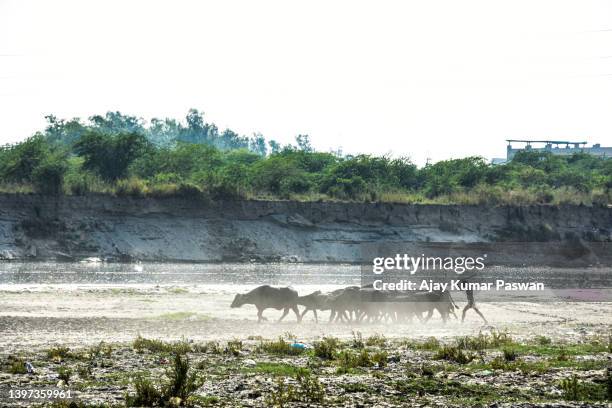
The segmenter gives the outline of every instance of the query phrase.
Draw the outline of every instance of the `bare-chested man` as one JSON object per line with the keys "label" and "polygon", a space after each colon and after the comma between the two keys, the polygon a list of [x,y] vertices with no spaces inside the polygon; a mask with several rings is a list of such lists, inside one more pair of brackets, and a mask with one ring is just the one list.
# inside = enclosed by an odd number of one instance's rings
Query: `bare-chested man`
{"label": "bare-chested man", "polygon": [[[464,308],[462,314],[462,324],[464,320],[466,313],[469,309],[473,309],[484,321],[485,325],[488,325],[488,322],[484,316],[479,310],[476,306],[474,296],[473,290],[469,287],[466,291],[466,295],[468,303],[467,304]],[[462,281],[460,282],[464,282],[466,281]]]}

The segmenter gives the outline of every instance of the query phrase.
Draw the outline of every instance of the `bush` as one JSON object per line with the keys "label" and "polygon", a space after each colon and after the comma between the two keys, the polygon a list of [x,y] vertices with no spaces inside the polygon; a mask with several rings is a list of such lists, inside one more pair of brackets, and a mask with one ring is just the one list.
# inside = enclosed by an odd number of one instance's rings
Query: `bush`
{"label": "bush", "polygon": [[503,350],[504,360],[508,362],[511,362],[516,360],[518,356],[518,354],[515,349],[506,348],[504,349]]}
{"label": "bush", "polygon": [[344,350],[337,355],[337,362],[339,366],[338,371],[339,374],[348,373],[352,369],[360,367],[370,367],[374,366],[373,356],[365,349],[361,349],[359,353],[349,350]]}
{"label": "bush", "polygon": [[118,196],[143,197],[148,193],[148,189],[145,182],[143,180],[136,178],[126,179],[118,180],[115,184],[115,194]]}
{"label": "bush", "polygon": [[188,343],[184,341],[173,343],[168,343],[160,340],[152,339],[147,339],[139,336],[133,341],[132,347],[138,352],[142,352],[145,350],[152,352],[162,352],[180,354],[184,354],[192,351],[191,347]]}
{"label": "bush", "polygon": [[64,176],[67,170],[67,166],[64,158],[49,155],[44,161],[35,168],[32,174],[32,182],[37,192],[50,195],[59,195],[63,193],[63,186]]}
{"label": "bush", "polygon": [[334,180],[332,185],[323,191],[329,194],[330,196],[342,199],[357,199],[363,196],[366,192],[366,184],[362,177],[357,176],[349,178],[337,178]]}
{"label": "bush", "polygon": [[58,370],[58,378],[63,381],[67,386],[70,382],[70,379],[72,374],[72,370],[70,368],[64,367],[60,367]]}
{"label": "bush", "polygon": [[8,370],[9,374],[27,374],[27,370],[25,365],[25,361],[21,359],[14,359],[10,364]]}
{"label": "bush", "polygon": [[466,364],[472,361],[476,356],[470,353],[466,353],[460,348],[456,346],[451,346],[445,345],[434,354],[434,359],[441,360],[445,360],[462,364]]}
{"label": "bush", "polygon": [[135,391],[135,395],[126,394],[125,399],[126,407],[148,407],[163,406],[163,397],[161,391],[148,379],[139,377],[135,379],[134,383]]}
{"label": "bush", "polygon": [[281,337],[276,341],[263,341],[258,345],[257,350],[259,352],[263,352],[271,354],[286,355],[298,355],[303,353],[304,349],[296,347],[293,347],[291,343],[286,341]]}
{"label": "bush", "polygon": [[203,383],[202,379],[196,374],[190,372],[190,366],[188,358],[181,354],[174,354],[172,367],[166,371],[166,381],[157,386],[148,379],[141,377],[137,377],[134,382],[135,390],[135,395],[126,394],[125,401],[127,407],[158,407],[188,405],[188,400]]}
{"label": "bush", "polygon": [[296,401],[311,403],[324,403],[325,389],[316,376],[313,375],[307,370],[302,369],[298,371],[297,376],[298,389],[296,392],[296,398],[292,398]]}
{"label": "bush", "polygon": [[322,341],[314,343],[314,356],[324,359],[331,360],[335,357],[339,345],[339,341],[335,338],[331,337],[325,337]]}
{"label": "bush", "polygon": [[67,347],[59,346],[47,350],[47,357],[52,360],[59,362],[70,357],[72,357],[72,353],[71,353],[69,348]]}

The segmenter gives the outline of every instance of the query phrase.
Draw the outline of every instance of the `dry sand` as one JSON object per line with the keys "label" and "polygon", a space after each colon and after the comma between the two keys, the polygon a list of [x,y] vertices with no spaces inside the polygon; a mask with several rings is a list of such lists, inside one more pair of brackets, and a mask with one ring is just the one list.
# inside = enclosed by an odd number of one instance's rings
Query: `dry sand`
{"label": "dry sand", "polygon": [[[0,290],[0,354],[48,347],[52,345],[82,346],[101,342],[130,342],[138,335],[167,340],[186,338],[197,341],[222,340],[260,336],[270,339],[291,331],[298,339],[308,342],[325,335],[332,335],[342,338],[351,336],[355,329],[366,335],[377,333],[390,337],[405,337],[420,338],[434,335],[441,338],[478,333],[483,327],[482,321],[473,311],[469,311],[465,324],[453,319],[445,325],[437,315],[426,325],[416,322],[412,324],[328,324],[328,312],[319,312],[320,322],[316,323],[311,313],[298,325],[292,312],[282,323],[275,323],[282,312],[270,309],[263,314],[270,320],[257,325],[254,305],[232,310],[229,306],[236,291],[243,292],[250,288],[225,285],[157,286],[152,285],[10,285]],[[607,331],[611,328],[612,303],[560,302],[538,302],[535,298],[520,302],[479,303],[479,307],[494,328],[508,331],[518,338],[539,335],[568,340],[576,336]],[[315,287],[296,287],[300,293],[307,293]],[[457,294],[457,302],[460,307],[465,306],[465,299]],[[331,285],[323,288],[329,290],[335,288]]]}

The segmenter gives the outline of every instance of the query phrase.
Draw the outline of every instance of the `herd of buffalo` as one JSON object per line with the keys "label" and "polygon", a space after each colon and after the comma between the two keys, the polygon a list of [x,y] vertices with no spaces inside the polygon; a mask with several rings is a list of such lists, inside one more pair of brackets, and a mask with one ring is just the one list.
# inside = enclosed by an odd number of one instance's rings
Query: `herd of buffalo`
{"label": "herd of buffalo", "polygon": [[[318,323],[317,311],[330,311],[329,322],[377,322],[382,320],[401,321],[412,321],[414,316],[421,322],[427,322],[432,316],[435,309],[446,323],[451,314],[456,318],[455,310],[457,307],[448,291],[432,292],[391,292],[375,290],[370,286],[366,287],[351,286],[326,293],[319,291],[303,296],[299,296],[297,291],[289,287],[275,287],[264,285],[256,288],[245,294],[237,294],[230,307],[235,308],[248,304],[255,305],[257,310],[258,323],[265,319],[262,315],[264,310],[270,308],[283,311],[280,321],[293,309],[299,323],[308,311],[312,311]],[[463,311],[462,321],[467,310],[472,308],[486,321],[474,304],[472,291],[467,293],[468,302]],[[301,314],[298,306],[305,306]]]}

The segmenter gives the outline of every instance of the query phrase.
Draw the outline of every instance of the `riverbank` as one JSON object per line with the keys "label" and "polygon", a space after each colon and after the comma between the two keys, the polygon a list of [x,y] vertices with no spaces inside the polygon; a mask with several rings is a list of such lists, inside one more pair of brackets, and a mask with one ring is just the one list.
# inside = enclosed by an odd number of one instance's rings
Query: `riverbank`
{"label": "riverbank", "polygon": [[378,203],[263,201],[202,201],[174,198],[163,199],[115,197],[104,195],[58,197],[37,195],[0,194],[0,260],[16,259],[75,261],[92,257],[113,261],[236,262],[318,262],[357,263],[367,261],[370,254],[380,248],[400,248],[404,252],[446,255],[451,251],[466,256],[489,253],[489,265],[612,265],[612,208],[576,206],[503,206],[417,205]]}
{"label": "riverbank", "polygon": [[[503,403],[524,407],[547,406],[605,406],[609,403],[610,325],[610,303],[537,303],[536,297],[514,302],[478,304],[491,323],[485,328],[476,313],[468,313],[465,323],[453,320],[444,325],[437,315],[428,323],[328,324],[324,311],[318,324],[310,314],[298,325],[292,315],[283,323],[274,323],[280,311],[267,310],[268,322],[257,324],[254,306],[229,310],[232,292],[211,292],[210,288],[174,285],[130,288],[97,286],[75,291],[54,287],[3,292],[0,319],[0,406],[30,406],[39,401],[10,399],[10,389],[57,389],[72,392],[72,398],[85,403],[81,406],[123,406],[133,398],[159,398],[141,388],[148,383],[160,393],[170,381],[177,353],[189,361],[188,373],[198,379],[185,401],[195,407],[214,406],[340,406],[479,406]],[[28,375],[25,362],[31,363],[34,372]],[[295,342],[306,345],[304,350],[291,346]],[[151,406],[153,402],[140,400],[140,405]],[[458,299],[459,307],[465,306],[465,299]],[[66,407],[49,403],[43,406]]]}

